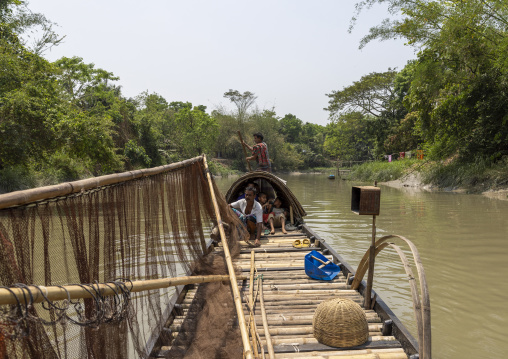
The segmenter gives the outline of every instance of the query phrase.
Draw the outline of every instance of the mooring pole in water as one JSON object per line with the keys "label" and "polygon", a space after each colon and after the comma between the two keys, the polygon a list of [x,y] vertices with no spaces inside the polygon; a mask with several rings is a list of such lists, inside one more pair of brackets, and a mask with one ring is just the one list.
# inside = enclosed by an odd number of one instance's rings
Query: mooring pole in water
{"label": "mooring pole in water", "polygon": [[247,329],[240,293],[238,286],[236,274],[233,265],[220,213],[219,206],[218,206],[211,178],[207,163],[206,156],[203,155],[203,161],[207,179],[209,186],[211,198],[216,216],[217,221],[225,258],[227,266],[236,309],[238,318],[238,322],[241,334],[242,341],[244,348],[244,357],[247,359],[253,359],[252,350]]}

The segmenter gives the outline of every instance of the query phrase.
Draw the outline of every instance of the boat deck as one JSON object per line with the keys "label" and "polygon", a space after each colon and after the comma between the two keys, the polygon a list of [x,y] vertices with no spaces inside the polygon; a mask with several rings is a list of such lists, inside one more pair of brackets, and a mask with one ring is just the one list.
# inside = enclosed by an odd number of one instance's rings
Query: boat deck
{"label": "boat deck", "polygon": [[[234,259],[234,263],[248,278],[251,267],[251,251],[255,252],[256,278],[263,277],[263,294],[269,331],[276,358],[348,358],[363,359],[408,358],[399,341],[390,332],[383,336],[383,320],[375,311],[363,308],[363,296],[357,291],[349,289],[342,271],[331,281],[320,281],[309,278],[304,272],[304,256],[311,250],[318,250],[336,263],[338,259],[321,246],[315,247],[313,242],[312,247],[298,249],[291,246],[294,240],[309,237],[301,231],[294,231],[284,235],[279,232],[274,235],[263,236],[261,240],[262,246],[257,248],[250,248],[242,243],[242,249],[239,256]],[[337,296],[353,300],[364,309],[369,325],[369,339],[365,344],[351,348],[334,348],[321,344],[314,338],[312,322],[316,307],[323,301]],[[177,336],[197,290],[196,286],[186,292],[182,302],[183,313],[174,317],[170,327],[173,337]],[[265,357],[269,357],[267,351],[259,298],[259,293],[255,305],[255,319],[258,333],[265,350]],[[244,304],[249,296],[249,280],[243,281],[238,282]],[[250,313],[247,304],[244,310],[247,323]],[[161,356],[171,347],[163,347],[160,352]],[[219,245],[214,251],[223,251]]]}

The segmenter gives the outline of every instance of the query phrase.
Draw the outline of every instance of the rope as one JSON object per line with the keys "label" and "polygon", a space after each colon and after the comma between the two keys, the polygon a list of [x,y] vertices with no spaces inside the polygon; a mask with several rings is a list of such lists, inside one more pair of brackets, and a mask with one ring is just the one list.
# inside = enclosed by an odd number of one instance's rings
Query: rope
{"label": "rope", "polygon": [[[14,339],[29,336],[29,322],[39,322],[46,326],[52,326],[59,323],[64,327],[69,322],[78,326],[95,328],[104,323],[117,323],[126,319],[131,298],[132,282],[128,279],[118,279],[104,284],[116,293],[112,296],[102,296],[99,289],[99,283],[87,285],[79,284],[72,284],[82,288],[90,294],[93,308],[90,312],[94,313],[93,317],[87,318],[83,304],[81,300],[72,301],[69,292],[64,286],[56,285],[67,293],[67,299],[62,300],[58,304],[48,299],[48,292],[45,286],[32,285],[44,299],[40,304],[43,309],[49,312],[54,316],[54,320],[46,320],[41,316],[37,316],[34,305],[34,297],[28,285],[16,282],[12,287],[20,289],[23,294],[23,300],[19,299],[11,288],[3,286],[0,287],[10,292],[16,300],[16,304],[0,308],[0,332],[8,338]],[[77,315],[69,315],[68,312],[72,308]],[[129,288],[126,283],[131,284]]]}

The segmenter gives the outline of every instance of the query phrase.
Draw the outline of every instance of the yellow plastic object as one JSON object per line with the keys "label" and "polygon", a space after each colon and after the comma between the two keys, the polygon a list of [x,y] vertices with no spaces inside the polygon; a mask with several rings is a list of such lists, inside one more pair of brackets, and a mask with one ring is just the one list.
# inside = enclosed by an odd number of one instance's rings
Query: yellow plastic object
{"label": "yellow plastic object", "polygon": [[297,239],[293,242],[293,247],[296,248],[302,248],[303,244],[302,244],[301,240]]}
{"label": "yellow plastic object", "polygon": [[303,238],[302,247],[310,247],[311,243],[309,239],[308,238],[305,238],[304,240]]}

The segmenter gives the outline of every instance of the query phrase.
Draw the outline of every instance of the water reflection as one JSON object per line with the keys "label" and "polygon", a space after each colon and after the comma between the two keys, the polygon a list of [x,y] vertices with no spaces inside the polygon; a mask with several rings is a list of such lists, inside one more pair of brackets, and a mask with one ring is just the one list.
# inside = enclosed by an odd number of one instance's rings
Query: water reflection
{"label": "water reflection", "polygon": [[[502,337],[508,328],[508,310],[504,309],[508,298],[508,246],[507,242],[508,224],[506,217],[508,210],[508,202],[491,199],[478,195],[447,193],[432,193],[406,188],[398,189],[381,186],[381,210],[376,222],[378,237],[388,234],[400,234],[414,242],[420,253],[429,285],[432,313],[433,354],[437,358],[505,358],[508,352],[508,341]],[[368,216],[357,216],[350,211],[351,183],[338,180],[329,180],[326,175],[285,175],[288,185],[301,202],[308,214],[306,221],[317,233],[333,246],[355,268],[370,244],[372,218]],[[406,276],[397,254],[392,250],[385,249],[377,258],[374,287],[416,338],[416,330],[409,287]],[[230,177],[216,180],[223,193],[236,178]],[[404,250],[405,254],[412,259],[411,252]]]}

